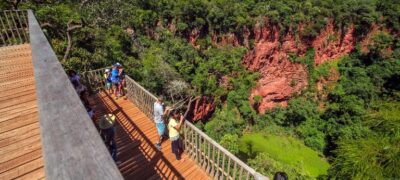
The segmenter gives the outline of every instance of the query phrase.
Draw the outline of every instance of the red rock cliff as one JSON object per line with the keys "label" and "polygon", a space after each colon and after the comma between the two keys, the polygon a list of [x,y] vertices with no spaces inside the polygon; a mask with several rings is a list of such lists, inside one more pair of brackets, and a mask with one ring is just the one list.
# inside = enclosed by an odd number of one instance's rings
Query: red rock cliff
{"label": "red rock cliff", "polygon": [[195,101],[192,105],[192,109],[193,110],[189,111],[188,118],[193,120],[194,121],[209,119],[214,111],[215,110],[215,106],[214,102],[210,98],[203,96]]}
{"label": "red rock cliff", "polygon": [[[256,87],[251,91],[250,102],[256,96],[261,96],[262,100],[258,107],[258,111],[261,113],[278,105],[282,106],[286,106],[291,97],[297,93],[299,93],[307,87],[308,83],[308,75],[306,66],[299,63],[294,63],[289,60],[289,53],[299,56],[303,56],[309,48],[314,48],[315,52],[315,65],[319,65],[332,59],[337,59],[347,54],[353,50],[356,40],[354,36],[354,27],[350,27],[342,31],[334,28],[334,24],[330,21],[313,40],[302,40],[300,37],[305,25],[298,25],[299,32],[295,34],[290,30],[284,35],[280,34],[278,26],[270,25],[267,24],[261,28],[260,23],[256,24],[253,31],[254,39],[254,48],[246,53],[242,61],[243,65],[250,70],[258,72],[262,75],[257,83]],[[250,30],[244,27],[242,41],[233,33],[229,33],[220,35],[213,33],[211,35],[212,42],[217,45],[225,45],[229,44],[235,46],[243,45],[249,47]],[[204,105],[198,105],[193,114],[194,120],[202,119],[209,115],[207,109],[214,109],[213,105],[205,103]],[[199,30],[193,30],[188,39],[189,43],[198,48],[196,42],[199,35]],[[201,104],[205,102],[198,102]]]}
{"label": "red rock cliff", "polygon": [[288,34],[285,38],[285,43],[279,43],[279,29],[275,26],[260,28],[257,24],[254,31],[255,37],[255,42],[254,49],[248,52],[243,59],[243,63],[249,70],[260,72],[261,76],[257,83],[256,87],[252,90],[250,99],[252,100],[254,96],[261,96],[262,100],[258,107],[259,112],[263,113],[266,109],[270,109],[277,105],[286,106],[288,101],[293,94],[299,92],[307,86],[307,77],[308,77],[306,69],[303,64],[293,63],[289,61],[287,53],[289,52],[298,53],[302,51],[301,46],[297,47],[292,35]]}
{"label": "red rock cliff", "polygon": [[321,31],[321,32],[312,43],[312,46],[315,50],[315,65],[319,65],[331,59],[339,58],[349,53],[353,50],[355,42],[354,33],[354,27],[350,27],[344,32],[339,31],[335,32],[333,23],[329,23],[324,30]]}
{"label": "red rock cliff", "polygon": [[[310,48],[315,48],[315,64],[319,65],[331,59],[339,58],[349,53],[354,48],[355,40],[353,35],[354,29],[353,27],[348,28],[344,33],[340,31],[335,32],[333,24],[330,22],[312,42],[302,42],[298,35],[293,34],[290,30],[284,36],[284,38],[280,38],[279,30],[277,26],[267,25],[263,27],[257,24],[254,30],[255,40],[254,49],[250,51],[244,56],[243,61],[244,66],[253,71],[260,72],[261,77],[258,81],[256,87],[251,91],[250,101],[255,96],[261,96],[262,100],[257,110],[261,113],[278,105],[287,106],[287,102],[294,94],[299,93],[308,86],[308,76],[306,67],[298,63],[292,63],[289,59],[288,53],[292,53],[301,56]],[[302,29],[300,25],[298,29]],[[281,42],[279,39],[283,39]]]}

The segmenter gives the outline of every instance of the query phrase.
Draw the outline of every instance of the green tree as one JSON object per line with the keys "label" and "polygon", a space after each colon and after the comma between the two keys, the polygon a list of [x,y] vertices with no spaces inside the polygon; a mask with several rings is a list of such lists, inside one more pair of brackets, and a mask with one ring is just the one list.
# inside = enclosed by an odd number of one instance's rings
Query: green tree
{"label": "green tree", "polygon": [[220,110],[216,110],[215,114],[212,120],[206,124],[204,128],[207,134],[217,141],[221,141],[222,137],[226,134],[233,134],[240,135],[242,134],[242,130],[245,126],[246,122],[242,118],[239,113],[238,109],[234,108],[235,109],[229,109],[225,107]]}
{"label": "green tree", "polygon": [[234,154],[238,154],[239,152],[239,138],[237,134],[225,134],[221,139],[220,144],[232,153]]}

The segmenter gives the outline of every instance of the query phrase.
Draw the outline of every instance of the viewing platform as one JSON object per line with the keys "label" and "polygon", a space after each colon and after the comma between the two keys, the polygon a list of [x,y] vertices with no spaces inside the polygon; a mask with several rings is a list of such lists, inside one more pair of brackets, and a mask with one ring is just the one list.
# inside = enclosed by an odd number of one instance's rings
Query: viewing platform
{"label": "viewing platform", "polygon": [[89,103],[96,111],[95,116],[99,117],[110,112],[116,116],[116,127],[117,159],[122,162],[117,165],[113,160],[109,152],[70,81],[40,27],[32,11],[18,11],[0,11],[0,115],[0,179],[111,179],[115,180],[122,179],[253,179],[262,180],[269,179],[258,173],[205,134],[188,121],[184,123],[181,134],[184,147],[183,160],[178,161],[172,153],[170,140],[166,140],[162,143],[162,147],[159,151],[155,146],[158,136],[153,119],[153,106],[156,97],[128,76],[126,76],[127,92],[126,98],[114,99],[103,90],[102,77],[104,69],[99,69],[81,73],[82,81],[92,92],[89,98]]}
{"label": "viewing platform", "polygon": [[108,94],[102,91],[91,97],[90,103],[96,106],[92,106],[97,110],[96,114],[99,115],[111,113],[115,114],[117,118],[116,136],[118,151],[118,159],[122,162],[117,166],[125,179],[135,179],[135,177],[141,177],[144,179],[202,179],[209,179],[206,173],[192,160],[188,156],[184,154],[183,157],[185,160],[177,161],[171,150],[171,145],[169,140],[163,141],[161,151],[156,148],[154,144],[158,139],[158,135],[155,126],[149,118],[137,107],[131,102],[122,98],[115,100]]}

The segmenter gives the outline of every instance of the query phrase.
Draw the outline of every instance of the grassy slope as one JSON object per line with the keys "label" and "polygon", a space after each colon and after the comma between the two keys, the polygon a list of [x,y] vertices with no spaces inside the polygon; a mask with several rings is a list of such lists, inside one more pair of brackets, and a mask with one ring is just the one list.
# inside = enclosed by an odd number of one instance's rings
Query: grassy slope
{"label": "grassy slope", "polygon": [[254,146],[252,150],[255,153],[265,152],[278,161],[285,163],[291,166],[296,166],[301,168],[304,174],[308,174],[312,177],[316,177],[322,174],[326,174],[329,167],[329,165],[326,159],[319,157],[317,152],[307,147],[300,141],[294,138],[281,136],[271,135],[264,136],[260,134],[245,134],[241,139],[241,150],[243,150],[245,144],[250,143]]}

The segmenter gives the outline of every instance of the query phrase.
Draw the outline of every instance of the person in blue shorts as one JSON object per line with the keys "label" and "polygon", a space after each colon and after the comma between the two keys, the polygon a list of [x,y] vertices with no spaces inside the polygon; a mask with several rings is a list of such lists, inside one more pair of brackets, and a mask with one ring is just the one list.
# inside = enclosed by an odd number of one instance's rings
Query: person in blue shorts
{"label": "person in blue shorts", "polygon": [[112,87],[114,94],[116,98],[117,99],[118,99],[119,91],[120,85],[119,87],[120,80],[119,73],[118,64],[114,64],[116,65],[113,65],[111,72],[111,77]]}
{"label": "person in blue shorts", "polygon": [[163,140],[165,133],[166,126],[165,125],[164,119],[169,110],[169,107],[166,108],[164,112],[163,103],[163,99],[164,99],[161,95],[154,104],[154,119],[159,137],[159,139],[157,143],[156,141],[156,146],[160,151],[161,147],[161,144]]}

